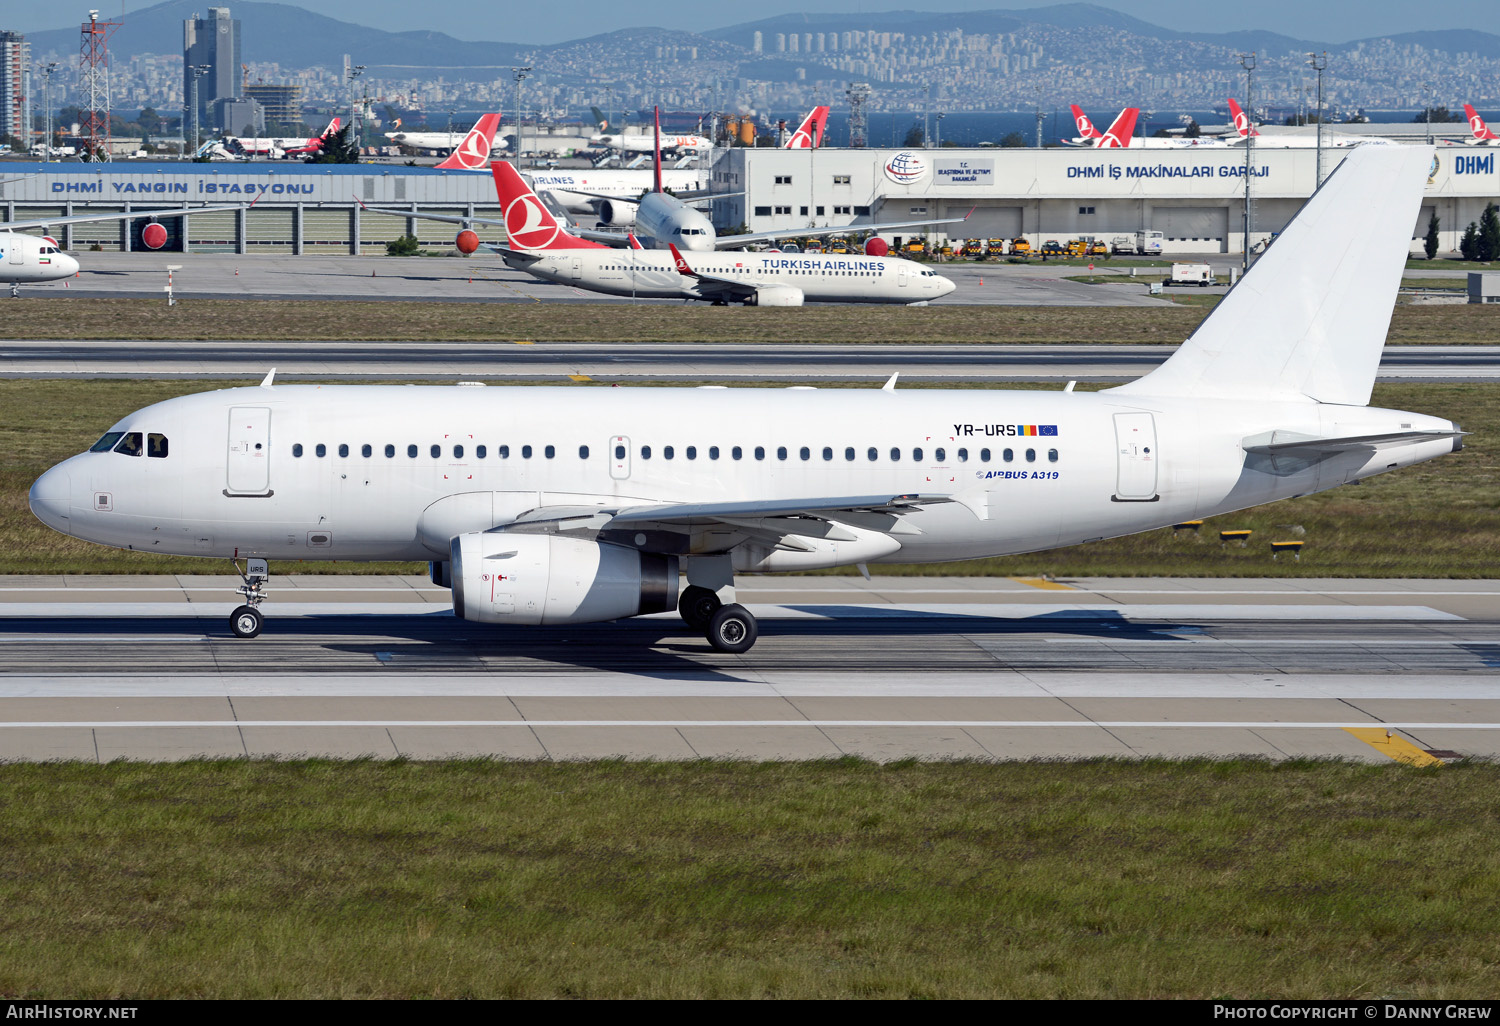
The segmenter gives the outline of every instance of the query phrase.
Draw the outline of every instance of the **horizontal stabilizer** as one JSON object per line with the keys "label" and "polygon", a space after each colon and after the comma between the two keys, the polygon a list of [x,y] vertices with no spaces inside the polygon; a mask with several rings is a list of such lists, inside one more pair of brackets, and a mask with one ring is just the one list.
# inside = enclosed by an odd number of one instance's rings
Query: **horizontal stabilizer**
{"label": "horizontal stabilizer", "polygon": [[1448,438],[1455,438],[1455,451],[1461,447],[1461,438],[1466,433],[1456,427],[1450,430],[1411,430],[1339,437],[1318,437],[1280,430],[1244,439],[1243,450],[1253,454],[1310,456],[1316,454],[1328,454],[1365,448],[1378,449],[1397,447]]}

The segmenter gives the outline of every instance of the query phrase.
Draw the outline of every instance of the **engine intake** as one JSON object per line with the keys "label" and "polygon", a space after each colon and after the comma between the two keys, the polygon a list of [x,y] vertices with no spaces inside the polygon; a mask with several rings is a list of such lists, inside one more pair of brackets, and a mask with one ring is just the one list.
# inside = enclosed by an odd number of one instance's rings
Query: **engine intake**
{"label": "engine intake", "polygon": [[538,625],[590,623],[676,609],[678,595],[677,557],[645,553],[633,548],[551,535],[485,532],[459,535],[451,541],[451,583],[455,616],[475,622]]}
{"label": "engine intake", "polygon": [[600,202],[598,206],[598,217],[599,223],[607,226],[620,227],[632,226],[636,223],[638,204],[620,200],[607,199]]}

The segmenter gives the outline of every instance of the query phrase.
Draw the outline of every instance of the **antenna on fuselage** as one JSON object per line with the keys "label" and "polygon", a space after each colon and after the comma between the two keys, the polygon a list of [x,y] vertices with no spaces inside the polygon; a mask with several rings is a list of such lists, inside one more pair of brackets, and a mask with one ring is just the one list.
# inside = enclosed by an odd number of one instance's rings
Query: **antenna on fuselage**
{"label": "antenna on fuselage", "polygon": [[891,392],[895,391],[896,384],[900,371],[893,373],[887,382],[883,385],[881,390]]}
{"label": "antenna on fuselage", "polygon": [[260,387],[269,389],[274,387],[273,382],[276,372],[276,368],[273,367],[265,377],[260,384]]}

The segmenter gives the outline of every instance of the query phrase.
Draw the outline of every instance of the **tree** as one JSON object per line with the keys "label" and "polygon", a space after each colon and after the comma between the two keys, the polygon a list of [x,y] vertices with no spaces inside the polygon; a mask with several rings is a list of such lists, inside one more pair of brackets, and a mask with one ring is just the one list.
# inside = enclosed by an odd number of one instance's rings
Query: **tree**
{"label": "tree", "polygon": [[420,249],[419,239],[408,234],[386,243],[387,256],[414,256],[418,254]]}
{"label": "tree", "polygon": [[142,109],[136,120],[145,136],[160,134],[162,127],[162,119],[153,108],[148,106]]}
{"label": "tree", "polygon": [[1412,119],[1412,123],[1424,123],[1429,120],[1433,123],[1447,123],[1464,121],[1465,119],[1451,113],[1446,106],[1434,106],[1436,107],[1425,108]]}
{"label": "tree", "polygon": [[1465,231],[1460,243],[1460,255],[1464,260],[1473,261],[1478,260],[1478,227],[1476,223],[1470,222]]}
{"label": "tree", "polygon": [[1013,131],[1003,137],[1000,142],[1000,146],[1006,148],[1024,148],[1028,145],[1025,137],[1021,132]]}
{"label": "tree", "polygon": [[358,145],[350,140],[350,127],[346,125],[325,139],[321,148],[306,159],[306,163],[324,163],[349,164],[358,163],[361,156]]}
{"label": "tree", "polygon": [[1424,240],[1424,252],[1429,260],[1435,258],[1439,244],[1439,232],[1440,220],[1434,211],[1431,215]]}
{"label": "tree", "polygon": [[1479,223],[1477,236],[1477,259],[1484,262],[1490,262],[1500,258],[1500,215],[1495,204],[1492,202],[1487,204]]}
{"label": "tree", "polygon": [[903,144],[904,147],[911,148],[918,148],[923,146],[924,142],[924,133],[921,124],[913,124],[906,134]]}
{"label": "tree", "polygon": [[1201,126],[1197,123],[1195,119],[1190,118],[1189,122],[1184,132],[1185,138],[1201,138]]}

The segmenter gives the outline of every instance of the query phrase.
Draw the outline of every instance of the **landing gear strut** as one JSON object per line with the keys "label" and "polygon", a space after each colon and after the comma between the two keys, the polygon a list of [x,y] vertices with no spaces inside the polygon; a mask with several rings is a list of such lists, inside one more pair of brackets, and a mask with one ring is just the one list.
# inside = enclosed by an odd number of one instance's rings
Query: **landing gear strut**
{"label": "landing gear strut", "polygon": [[258,608],[266,596],[268,576],[267,562],[263,559],[247,559],[246,571],[241,574],[237,560],[234,565],[244,582],[236,591],[245,597],[246,603],[236,608],[230,616],[230,628],[235,636],[244,639],[250,639],[260,635],[264,625],[264,617]]}
{"label": "landing gear strut", "polygon": [[11,298],[19,298],[20,294],[18,282],[11,282]]}
{"label": "landing gear strut", "polygon": [[746,608],[734,602],[734,577],[732,563],[728,555],[719,555],[690,557],[684,562],[689,585],[682,592],[678,607],[679,612],[686,624],[695,631],[702,631],[713,648],[725,653],[743,653],[753,645],[758,635],[757,620]]}

